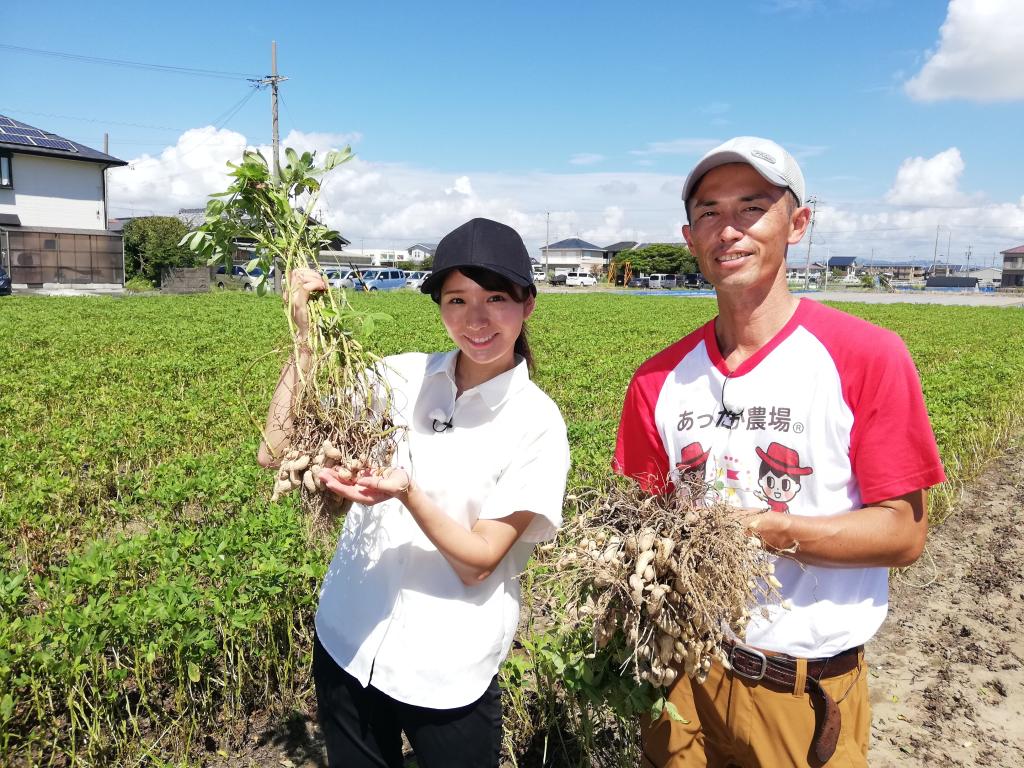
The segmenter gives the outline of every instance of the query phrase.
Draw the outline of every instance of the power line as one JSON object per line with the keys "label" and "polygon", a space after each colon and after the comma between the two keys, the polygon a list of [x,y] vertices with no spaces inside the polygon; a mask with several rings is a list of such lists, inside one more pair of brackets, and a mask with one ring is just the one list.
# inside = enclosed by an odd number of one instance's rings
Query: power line
{"label": "power line", "polygon": [[126,122],[113,120],[60,114],[15,108],[5,107],[0,107],[0,113],[7,114],[11,113],[18,114],[26,114],[56,118],[82,121],[107,125],[117,125],[175,132],[181,132],[189,129],[184,128]]}
{"label": "power line", "polygon": [[120,67],[141,69],[152,71],[162,71],[181,75],[227,79],[251,79],[261,77],[252,73],[232,72],[180,66],[156,64],[83,55],[66,52],[45,50],[5,44],[0,44],[0,49],[18,53],[51,57],[74,61]]}

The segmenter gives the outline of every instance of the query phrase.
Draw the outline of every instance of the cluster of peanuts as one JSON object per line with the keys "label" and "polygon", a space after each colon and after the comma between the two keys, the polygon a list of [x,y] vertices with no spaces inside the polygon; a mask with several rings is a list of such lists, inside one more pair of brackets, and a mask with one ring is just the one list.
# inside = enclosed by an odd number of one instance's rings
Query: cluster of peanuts
{"label": "cluster of peanuts", "polygon": [[557,567],[583,571],[585,600],[576,608],[577,615],[592,620],[595,646],[603,649],[621,632],[633,657],[635,679],[659,687],[672,686],[681,671],[703,683],[714,657],[722,658],[723,620],[740,633],[751,617],[748,608],[756,583],[750,576],[759,577],[776,590],[781,586],[774,576],[774,568],[756,539],[747,538],[740,568],[719,571],[709,558],[700,558],[690,540],[680,541],[680,527],[674,526],[670,532],[644,528],[635,533],[620,534],[613,529],[593,531],[563,556]]}
{"label": "cluster of peanuts", "polygon": [[370,463],[367,457],[353,458],[345,458],[343,452],[332,444],[331,439],[324,439],[314,455],[294,448],[286,453],[276,476],[271,500],[275,501],[301,487],[310,493],[321,492],[325,488],[320,473],[325,469],[330,469],[343,480],[351,480],[370,467]]}

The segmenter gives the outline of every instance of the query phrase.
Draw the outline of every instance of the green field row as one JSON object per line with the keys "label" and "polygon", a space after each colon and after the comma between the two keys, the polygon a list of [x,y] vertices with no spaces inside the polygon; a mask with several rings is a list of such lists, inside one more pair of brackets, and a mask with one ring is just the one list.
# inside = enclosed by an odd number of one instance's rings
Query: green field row
{"label": "green field row", "polygon": [[[280,300],[239,294],[136,298],[15,298],[0,302],[0,671],[0,752],[14,764],[111,765],[141,759],[180,761],[201,748],[202,734],[253,711],[280,711],[307,693],[311,617],[329,553],[306,546],[294,495],[271,505],[270,478],[255,466],[258,430],[289,341]],[[607,472],[623,395],[632,372],[644,359],[715,315],[714,300],[610,295],[543,295],[528,327],[538,366],[536,380],[559,404],[569,428],[573,459],[572,486]],[[905,339],[920,371],[931,418],[952,483],[934,495],[934,515],[945,515],[957,491],[1021,424],[1020,382],[1024,377],[1023,312],[1014,309],[854,304],[839,307],[896,331]],[[354,296],[356,307],[373,307],[394,317],[374,335],[383,354],[448,347],[434,304],[421,294],[403,293]]]}

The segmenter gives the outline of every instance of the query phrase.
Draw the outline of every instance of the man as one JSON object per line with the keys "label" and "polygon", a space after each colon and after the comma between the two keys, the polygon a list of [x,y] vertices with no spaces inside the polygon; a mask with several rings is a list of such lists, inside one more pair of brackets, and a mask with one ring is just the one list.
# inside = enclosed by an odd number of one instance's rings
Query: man
{"label": "man", "polygon": [[786,280],[786,250],[800,241],[810,222],[802,171],[789,153],[771,140],[740,136],[709,152],[688,175],[683,190],[688,222],[682,233],[717,295],[719,316],[647,361],[636,373],[626,395],[616,450],[616,468],[657,492],[673,482],[672,468],[688,462],[682,452],[697,442],[708,453],[703,474],[769,549],[780,552],[775,571],[788,607],[769,605],[755,613],[744,638],[727,639],[730,669],[716,662],[702,686],[681,674],[669,697],[687,723],[664,717],[644,729],[644,751],[648,766],[865,766],[870,724],[863,646],[881,625],[887,611],[888,568],[911,564],[922,552],[927,530],[926,489],[945,480],[913,361],[896,334],[789,292]]}

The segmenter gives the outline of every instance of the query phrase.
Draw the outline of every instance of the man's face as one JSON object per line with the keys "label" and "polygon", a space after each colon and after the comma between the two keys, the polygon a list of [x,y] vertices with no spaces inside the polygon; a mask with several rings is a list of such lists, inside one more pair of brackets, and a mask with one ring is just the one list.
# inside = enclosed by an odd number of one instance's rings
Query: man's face
{"label": "man's face", "polygon": [[798,243],[809,223],[810,211],[806,208],[797,208],[788,190],[770,183],[748,164],[731,163],[714,168],[703,177],[691,198],[690,207],[691,224],[683,226],[683,234],[691,250],[697,258],[702,274],[722,293],[735,293],[757,288],[767,289],[776,283],[785,286],[785,259],[788,245]]}

